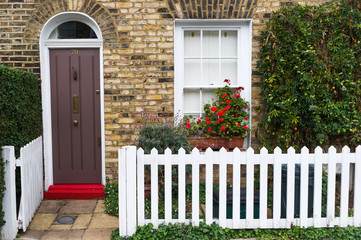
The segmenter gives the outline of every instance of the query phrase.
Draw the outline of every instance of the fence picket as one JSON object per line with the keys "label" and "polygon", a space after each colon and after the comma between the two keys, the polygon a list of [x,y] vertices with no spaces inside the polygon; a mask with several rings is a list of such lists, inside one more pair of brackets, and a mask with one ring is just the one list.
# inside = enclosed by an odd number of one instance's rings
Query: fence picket
{"label": "fence picket", "polygon": [[301,163],[300,184],[300,226],[304,227],[308,227],[308,219],[307,221],[308,215],[308,200],[309,180],[309,159],[310,155],[309,153],[309,149],[305,147],[304,146],[301,150]]}
{"label": "fence picket", "polygon": [[295,149],[292,147],[290,147],[287,152],[287,199],[286,210],[287,228],[288,228],[293,224],[294,214],[294,209],[295,183]]}
{"label": "fence picket", "polygon": [[158,157],[158,153],[157,149],[153,148],[151,151],[151,216],[152,222],[155,227],[158,227],[158,221],[159,217],[158,212],[158,185],[159,181],[157,180],[159,179],[158,174]]}
{"label": "fence picket", "polygon": [[118,164],[118,169],[119,181],[118,186],[119,206],[119,233],[122,237],[122,235],[127,235],[127,217],[126,213],[127,209],[126,194],[127,196],[126,181],[126,152],[125,148],[121,148],[118,152],[119,163]]}
{"label": "fence picket", "polygon": [[200,225],[199,224],[199,191],[199,162],[200,154],[198,149],[194,148],[192,151],[192,200],[192,223],[196,226]]}
{"label": "fence picket", "polygon": [[172,218],[172,173],[171,156],[172,152],[168,147],[165,151],[165,163],[164,167],[165,173],[164,175],[165,183],[164,189],[165,188],[164,194],[165,204],[165,221],[169,223]]}
{"label": "fence picket", "polygon": [[179,174],[178,179],[178,188],[179,186],[178,193],[179,198],[178,203],[178,207],[179,221],[181,222],[185,222],[186,217],[185,206],[186,203],[185,198],[185,186],[186,182],[185,173],[185,151],[182,147],[178,152],[179,169],[178,170]]}
{"label": "fence picket", "polygon": [[214,156],[213,152],[211,148],[207,148],[205,153],[206,165],[206,214],[206,224],[211,224],[213,221],[213,167],[214,161],[213,156]]}
{"label": "fence picket", "polygon": [[334,226],[335,212],[335,187],[336,167],[336,148],[332,146],[331,146],[328,151],[328,157],[329,155],[328,164],[328,174],[327,195],[327,225],[328,227],[332,227]]}
{"label": "fence picket", "polygon": [[226,170],[227,166],[226,162],[227,156],[226,157],[227,152],[225,148],[221,148],[219,153],[219,225],[223,227],[226,227],[226,213],[227,203],[226,199],[227,189],[227,179]]}
{"label": "fence picket", "polygon": [[268,158],[267,160],[268,155],[268,151],[267,149],[263,147],[260,152],[260,189],[259,204],[259,208],[260,228],[267,228],[267,206],[268,178]]}
{"label": "fence picket", "polygon": [[322,167],[323,157],[322,148],[318,146],[315,150],[314,159],[315,164],[314,167],[314,191],[313,208],[313,212],[314,226],[317,227],[321,227],[321,218],[322,190]]}
{"label": "fence picket", "polygon": [[360,205],[358,201],[361,199],[361,146],[358,146],[356,149],[355,167],[354,194],[354,206],[353,204],[354,210],[354,214],[353,212],[354,220],[354,226],[357,227],[361,227],[361,203]]}
{"label": "fence picket", "polygon": [[138,225],[143,226],[145,223],[145,210],[144,201],[145,199],[144,192],[144,151],[141,147],[137,152],[137,178],[138,178],[137,182],[138,186]]}
{"label": "fence picket", "polygon": [[126,152],[128,157],[126,159],[126,174],[127,182],[126,180],[127,198],[127,235],[133,235],[136,231],[137,222],[135,221],[137,220],[136,213],[136,173],[136,159],[136,147],[134,146],[127,146],[129,147],[124,147],[126,148]]}
{"label": "fence picket", "polygon": [[241,153],[239,149],[235,148],[232,153],[233,159],[233,204],[233,210],[232,214],[233,218],[233,228],[240,228],[240,181],[241,177],[240,168],[240,163]]}
{"label": "fence picket", "polygon": [[281,169],[282,157],[282,151],[278,146],[274,151],[274,161],[273,174],[274,178],[273,189],[273,227],[275,228],[279,228],[280,226],[281,206],[281,179],[282,173]]}
{"label": "fence picket", "polygon": [[246,190],[246,224],[248,228],[252,228],[254,223],[253,224],[254,214],[254,161],[253,159],[254,155],[254,151],[252,148],[248,148],[246,152],[247,159],[246,160],[246,166],[247,176],[246,185],[247,183]]}
{"label": "fence picket", "polygon": [[348,224],[348,212],[349,192],[349,186],[350,180],[349,182],[350,164],[350,149],[348,146],[344,146],[342,150],[342,163],[341,168],[342,166],[341,173],[341,192],[340,213],[340,226],[345,228]]}

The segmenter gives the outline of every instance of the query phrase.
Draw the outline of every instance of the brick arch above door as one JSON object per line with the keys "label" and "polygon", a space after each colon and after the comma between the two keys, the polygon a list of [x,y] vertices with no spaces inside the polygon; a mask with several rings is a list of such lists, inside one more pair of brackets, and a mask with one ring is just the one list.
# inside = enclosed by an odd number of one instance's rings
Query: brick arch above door
{"label": "brick arch above door", "polygon": [[215,0],[211,1],[207,0],[163,0],[168,4],[168,8],[159,9],[158,12],[162,14],[162,17],[167,18],[195,19],[246,19],[252,18],[253,14],[256,10],[258,0]]}
{"label": "brick arch above door", "polygon": [[118,33],[114,17],[110,12],[110,10],[114,10],[115,14],[117,14],[117,9],[109,9],[105,8],[102,4],[94,0],[86,0],[82,1],[72,0],[47,0],[38,5],[38,6],[31,14],[24,30],[24,38],[26,42],[31,43],[38,44],[39,42],[40,34],[43,27],[48,20],[55,15],[64,12],[79,12],[87,14],[90,17],[96,22],[101,30],[104,44],[113,44],[118,42]]}

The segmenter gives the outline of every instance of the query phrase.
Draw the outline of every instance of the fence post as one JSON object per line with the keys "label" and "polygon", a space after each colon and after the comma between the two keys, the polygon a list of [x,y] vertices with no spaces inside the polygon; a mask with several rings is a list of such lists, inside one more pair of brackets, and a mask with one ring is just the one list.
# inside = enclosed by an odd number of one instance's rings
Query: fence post
{"label": "fence post", "polygon": [[17,229],[18,223],[17,225],[16,202],[16,197],[15,174],[15,155],[13,146],[3,146],[2,149],[2,155],[5,166],[4,165],[5,177],[4,175],[5,181],[5,191],[3,199],[3,204],[2,202],[4,213],[4,219],[6,222],[4,226],[2,227],[1,232],[0,239],[15,239],[17,233]]}
{"label": "fence post", "polygon": [[136,215],[136,146],[126,146],[121,148],[118,152],[118,159],[119,161],[118,165],[119,190],[119,233],[121,236],[126,235],[131,235],[135,233],[137,224]]}

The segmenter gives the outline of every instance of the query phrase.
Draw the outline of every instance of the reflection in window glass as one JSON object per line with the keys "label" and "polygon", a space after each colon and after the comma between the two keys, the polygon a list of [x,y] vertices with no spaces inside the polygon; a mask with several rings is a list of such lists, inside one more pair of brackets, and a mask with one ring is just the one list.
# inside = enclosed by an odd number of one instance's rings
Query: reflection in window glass
{"label": "reflection in window glass", "polygon": [[57,27],[51,34],[49,38],[52,39],[96,39],[97,37],[94,31],[87,25],[81,22],[75,21],[70,21],[62,24]]}

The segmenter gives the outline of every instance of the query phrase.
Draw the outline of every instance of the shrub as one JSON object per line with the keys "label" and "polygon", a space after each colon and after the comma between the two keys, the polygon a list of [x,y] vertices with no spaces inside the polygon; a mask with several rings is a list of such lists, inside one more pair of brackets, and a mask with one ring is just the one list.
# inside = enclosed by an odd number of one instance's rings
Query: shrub
{"label": "shrub", "polygon": [[106,213],[107,213],[114,216],[118,216],[119,214],[119,207],[118,188],[118,184],[116,183],[111,184],[107,183],[104,189],[105,197],[105,209]]}
{"label": "shrub", "polygon": [[172,153],[178,153],[179,148],[184,148],[187,153],[191,152],[191,147],[187,139],[184,131],[177,125],[175,125],[174,121],[161,121],[151,116],[146,116],[146,118],[143,122],[144,126],[136,127],[141,130],[139,130],[139,136],[136,142],[136,146],[143,149],[146,154],[149,154],[152,149],[156,148],[160,154],[164,153],[166,148],[170,148],[172,151]]}
{"label": "shrub", "polygon": [[261,88],[266,113],[258,129],[261,142],[270,149],[278,146],[285,149],[289,146],[293,146],[297,149],[306,146],[311,149],[319,145],[325,148],[331,145],[347,145],[353,147],[361,141],[361,83],[360,79],[361,47],[359,40],[361,36],[360,24],[361,20],[361,0],[344,0],[340,2],[333,2],[318,6],[306,6],[284,7],[272,15],[265,31],[262,32],[261,47],[261,58],[258,64],[258,68],[263,76],[263,82]]}
{"label": "shrub", "polygon": [[[41,102],[39,88],[39,82],[37,76],[32,73],[15,69],[0,65],[0,146],[9,145],[15,146],[16,155],[19,156],[20,147],[24,146],[27,143],[39,136],[41,132]],[[4,167],[0,152],[0,228],[5,224],[3,217],[2,201],[5,189]]]}

